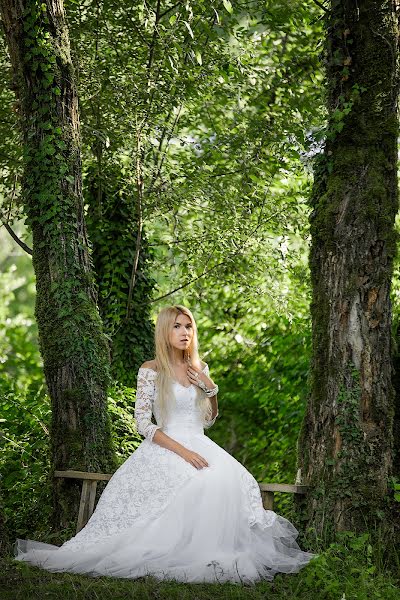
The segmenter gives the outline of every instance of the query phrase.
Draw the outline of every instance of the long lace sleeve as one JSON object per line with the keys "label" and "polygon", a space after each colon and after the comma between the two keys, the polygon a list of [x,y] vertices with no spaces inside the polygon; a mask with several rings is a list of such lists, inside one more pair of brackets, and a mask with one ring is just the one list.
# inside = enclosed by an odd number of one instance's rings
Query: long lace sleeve
{"label": "long lace sleeve", "polygon": [[136,397],[134,414],[136,422],[137,431],[151,442],[157,429],[161,429],[161,427],[151,422],[153,405],[155,394],[155,372],[151,369],[140,367],[138,371]]}
{"label": "long lace sleeve", "polygon": [[[219,410],[217,407],[217,412],[214,418],[210,420],[205,419],[204,428],[206,429],[210,428],[215,422],[215,421],[219,414]],[[209,368],[207,363],[206,363],[204,368],[203,371],[206,376],[209,377]]]}

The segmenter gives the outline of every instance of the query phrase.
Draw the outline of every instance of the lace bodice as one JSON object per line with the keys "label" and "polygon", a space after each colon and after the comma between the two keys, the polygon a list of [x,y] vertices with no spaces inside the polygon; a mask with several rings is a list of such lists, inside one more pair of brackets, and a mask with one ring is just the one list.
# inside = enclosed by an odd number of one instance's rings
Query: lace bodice
{"label": "lace bodice", "polygon": [[[159,416],[157,412],[155,400],[157,393],[157,387],[155,382],[156,372],[152,369],[144,367],[140,367],[138,371],[135,410],[135,415],[137,431],[147,439],[152,442],[156,429],[161,429]],[[189,428],[196,428],[200,430],[211,427],[219,414],[218,410],[216,415],[212,420],[203,422],[200,411],[195,402],[196,392],[196,388],[194,384],[188,386],[184,386],[174,380],[173,384],[176,401],[176,405],[173,412],[169,417],[168,421],[162,429],[170,429],[174,427]],[[209,376],[209,369],[207,363],[202,371],[205,375]],[[155,418],[156,424],[152,422],[152,414]]]}

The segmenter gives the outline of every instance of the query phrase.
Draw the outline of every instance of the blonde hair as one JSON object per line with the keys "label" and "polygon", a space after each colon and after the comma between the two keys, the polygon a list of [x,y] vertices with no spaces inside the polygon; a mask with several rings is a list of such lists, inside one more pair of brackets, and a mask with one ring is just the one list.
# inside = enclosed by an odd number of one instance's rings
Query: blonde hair
{"label": "blonde hair", "polygon": [[[200,369],[202,368],[198,350],[198,340],[196,323],[192,312],[187,308],[181,305],[173,305],[161,309],[157,317],[155,328],[155,348],[156,354],[155,358],[157,367],[156,383],[158,391],[156,401],[161,427],[165,424],[169,412],[175,405],[176,399],[174,394],[172,385],[175,376],[171,364],[172,353],[173,351],[170,341],[170,334],[173,328],[176,318],[179,314],[183,314],[190,318],[193,329],[193,336],[189,347],[183,351],[183,358],[190,364]],[[204,425],[206,418],[211,420],[212,408],[211,403],[209,399],[199,387],[195,385],[196,393],[196,406],[200,409]]]}

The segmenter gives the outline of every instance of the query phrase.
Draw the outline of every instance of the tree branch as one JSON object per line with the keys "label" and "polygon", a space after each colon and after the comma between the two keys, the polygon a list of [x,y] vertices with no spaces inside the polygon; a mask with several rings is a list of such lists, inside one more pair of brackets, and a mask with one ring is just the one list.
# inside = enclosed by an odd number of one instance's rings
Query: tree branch
{"label": "tree branch", "polygon": [[270,220],[274,217],[278,215],[283,213],[285,211],[278,211],[266,219],[262,220],[261,218],[262,212],[264,205],[263,203],[257,225],[249,234],[244,242],[239,246],[235,252],[231,253],[220,262],[215,265],[204,271],[199,275],[191,279],[180,286],[161,296],[148,302],[152,303],[157,302],[188,286],[206,275],[213,270],[225,264],[226,264],[227,259],[236,256],[244,248],[246,244],[261,226],[261,225]]}
{"label": "tree branch", "polygon": [[181,5],[181,2],[176,3],[176,4],[169,8],[159,15],[159,19],[163,18],[166,15],[170,12],[174,11],[173,10]]}
{"label": "tree branch", "polygon": [[7,222],[2,221],[3,226],[4,226],[10,235],[23,250],[30,255],[32,255],[32,249],[30,248],[21,240],[18,237],[8,224]]}
{"label": "tree branch", "polygon": [[317,0],[313,0],[315,4],[319,6],[320,8],[326,12],[329,12],[327,8],[320,2]]}

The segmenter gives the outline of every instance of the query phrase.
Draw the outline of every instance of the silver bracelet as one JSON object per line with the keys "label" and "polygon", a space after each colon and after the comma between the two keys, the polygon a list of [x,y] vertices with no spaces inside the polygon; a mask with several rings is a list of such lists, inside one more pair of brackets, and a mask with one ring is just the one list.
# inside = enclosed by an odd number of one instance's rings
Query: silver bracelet
{"label": "silver bracelet", "polygon": [[210,397],[215,396],[218,392],[218,385],[217,385],[213,388],[207,388],[206,384],[199,380],[198,383],[199,387],[203,390],[208,397]]}
{"label": "silver bracelet", "polygon": [[206,395],[209,397],[209,398],[214,396],[217,395],[219,389],[217,384],[214,388],[205,390]]}

